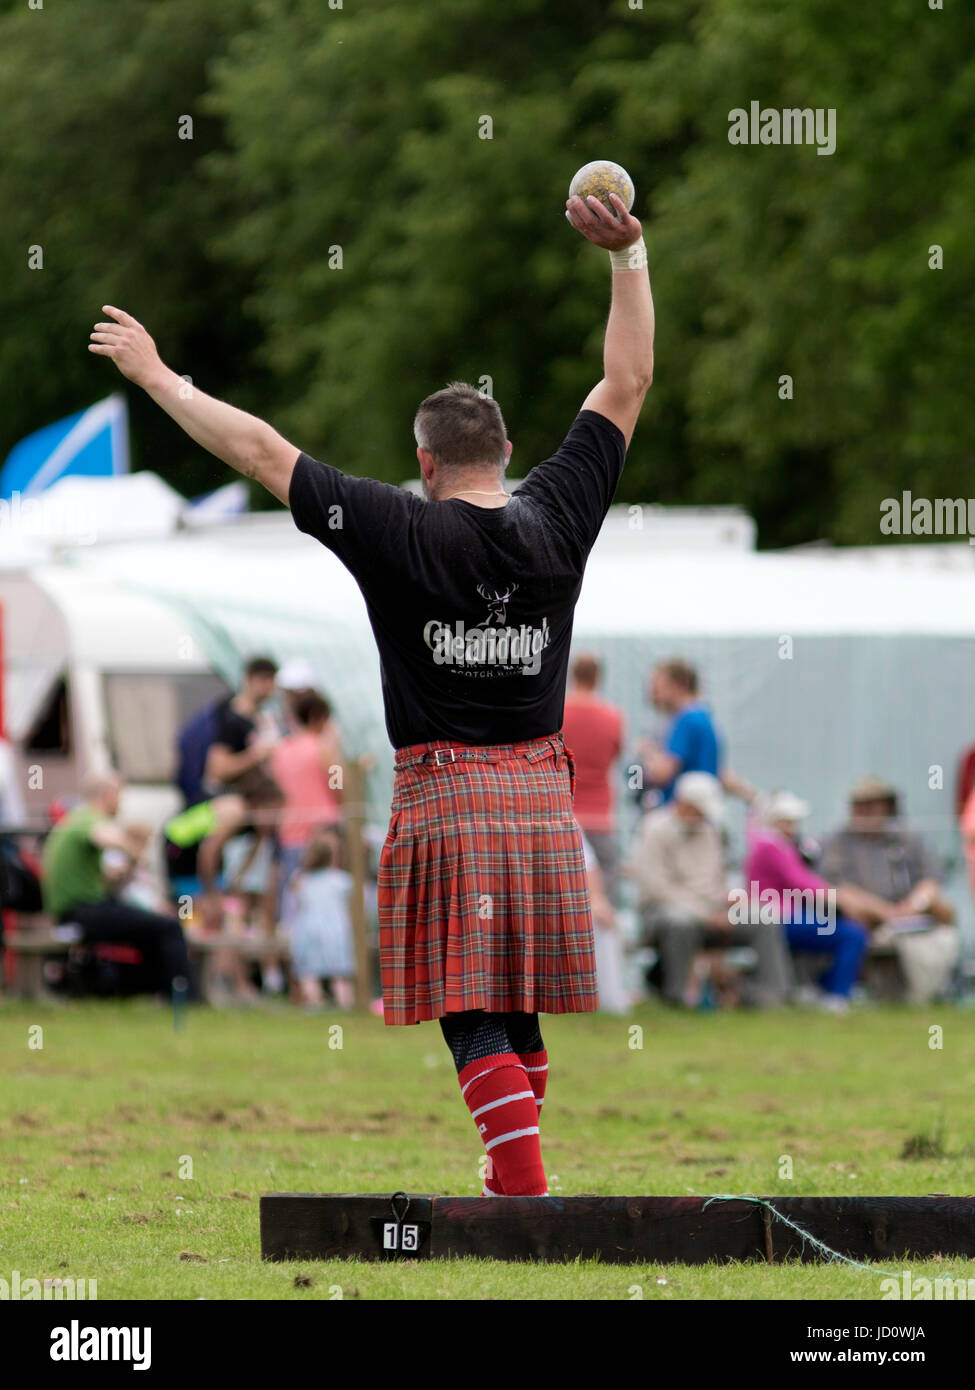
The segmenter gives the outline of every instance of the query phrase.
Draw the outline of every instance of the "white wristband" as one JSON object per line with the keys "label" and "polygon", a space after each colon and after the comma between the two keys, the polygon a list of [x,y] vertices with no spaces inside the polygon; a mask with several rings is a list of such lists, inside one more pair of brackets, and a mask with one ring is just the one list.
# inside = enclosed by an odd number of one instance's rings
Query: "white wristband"
{"label": "white wristband", "polygon": [[648,263],[647,250],[644,239],[642,236],[638,241],[623,249],[609,252],[612,270],[617,271],[639,270],[646,267]]}

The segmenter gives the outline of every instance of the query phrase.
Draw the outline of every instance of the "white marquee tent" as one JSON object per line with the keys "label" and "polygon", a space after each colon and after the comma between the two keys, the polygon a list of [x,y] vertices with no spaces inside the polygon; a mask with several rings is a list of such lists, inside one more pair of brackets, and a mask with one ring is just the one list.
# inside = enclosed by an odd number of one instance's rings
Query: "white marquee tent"
{"label": "white marquee tent", "polygon": [[[810,830],[820,834],[841,819],[850,782],[867,771],[882,774],[901,788],[906,811],[958,870],[960,852],[952,811],[956,767],[962,751],[975,741],[975,571],[880,567],[856,556],[824,558],[821,552],[762,553],[749,549],[752,534],[738,512],[715,516],[711,526],[663,525],[655,509],[645,509],[651,524],[633,530],[633,508],[613,507],[591,557],[575,622],[575,649],[591,649],[605,658],[605,694],[623,707],[631,737],[660,731],[659,719],[644,701],[646,674],[655,661],[678,654],[698,666],[735,770],[759,787],[788,786],[813,803]],[[139,596],[196,640],[207,661],[231,683],[249,653],[307,657],[336,710],[352,752],[375,752],[381,761],[370,785],[371,814],[382,824],[391,792],[391,755],[383,721],[378,660],[361,596],[349,573],[328,551],[296,530],[286,513],[252,515],[232,525],[68,549],[47,564],[20,571],[44,588],[56,605],[86,610],[89,624],[112,624],[123,595]],[[624,821],[633,820],[635,805],[621,782]],[[16,679],[18,653],[11,652],[9,682]]]}

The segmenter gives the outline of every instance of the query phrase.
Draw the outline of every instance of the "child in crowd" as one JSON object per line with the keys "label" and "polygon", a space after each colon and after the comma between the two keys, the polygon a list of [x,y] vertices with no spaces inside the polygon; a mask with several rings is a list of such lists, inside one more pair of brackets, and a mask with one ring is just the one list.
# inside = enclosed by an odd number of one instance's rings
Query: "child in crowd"
{"label": "child in crowd", "polygon": [[302,856],[301,868],[291,883],[285,897],[283,923],[290,936],[293,975],[298,985],[301,1002],[310,1007],[320,1007],[324,999],[322,981],[326,980],[340,1008],[351,1008],[354,1002],[352,983],[355,968],[349,905],[353,879],[348,872],[336,866],[336,842],[333,832],[318,830],[312,834]]}

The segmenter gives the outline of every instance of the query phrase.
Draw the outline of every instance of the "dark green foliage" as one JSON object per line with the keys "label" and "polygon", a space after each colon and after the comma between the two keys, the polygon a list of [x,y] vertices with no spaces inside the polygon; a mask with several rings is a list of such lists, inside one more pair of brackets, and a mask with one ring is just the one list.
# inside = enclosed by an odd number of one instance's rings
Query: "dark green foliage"
{"label": "dark green foliage", "polygon": [[[7,140],[0,171],[4,400],[0,447],[118,384],[84,349],[89,325],[105,298],[129,308],[151,329],[166,361],[208,390],[264,415],[298,445],[346,469],[397,482],[416,473],[410,424],[418,400],[450,379],[490,380],[515,444],[514,477],[555,447],[599,372],[609,282],[605,256],[581,240],[563,219],[564,194],[574,169],[593,157],[612,157],[632,172],[648,242],[658,321],[656,378],[621,486],[620,500],[743,504],[758,517],[762,544],[877,540],[880,501],[907,488],[926,496],[964,496],[971,418],[968,354],[973,305],[975,12],[951,0],[938,12],[920,0],[891,0],[879,9],[823,0],[788,7],[763,0],[646,0],[641,10],[622,0],[347,0],[335,10],[325,0],[75,1],[69,6],[0,17],[0,70]],[[836,108],[837,148],[730,145],[728,113],[755,100],[765,107]],[[132,391],[137,459],[192,492],[225,476]],[[45,271],[26,271],[27,245],[44,245]],[[181,113],[195,116],[195,140],[175,138]],[[930,246],[943,247],[944,270],[929,269]],[[779,399],[779,377],[793,377],[794,399]]]}

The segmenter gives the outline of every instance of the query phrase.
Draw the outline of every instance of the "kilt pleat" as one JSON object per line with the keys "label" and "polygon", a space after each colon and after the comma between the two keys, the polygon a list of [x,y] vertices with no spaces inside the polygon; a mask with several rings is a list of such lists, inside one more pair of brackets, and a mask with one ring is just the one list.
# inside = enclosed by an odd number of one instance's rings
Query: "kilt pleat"
{"label": "kilt pleat", "polygon": [[[559,735],[508,746],[474,747],[442,742],[398,750],[389,830],[380,857],[378,880],[379,944],[385,1021],[390,1025],[411,1024],[470,1009],[556,1013],[594,1011],[598,1006],[592,918],[580,829],[572,811],[574,774],[571,755]],[[438,749],[453,751],[457,759],[436,765],[429,756]]]}

